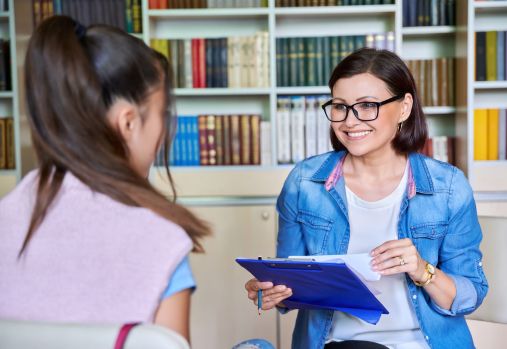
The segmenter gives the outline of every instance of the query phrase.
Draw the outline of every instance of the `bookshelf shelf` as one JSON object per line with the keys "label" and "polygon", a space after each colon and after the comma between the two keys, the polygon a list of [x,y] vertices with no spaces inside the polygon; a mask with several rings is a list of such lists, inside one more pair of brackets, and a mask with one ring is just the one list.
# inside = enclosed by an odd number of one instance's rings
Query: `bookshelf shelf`
{"label": "bookshelf shelf", "polygon": [[442,34],[453,34],[457,32],[457,28],[454,26],[422,26],[418,27],[402,27],[402,35],[407,36],[424,36]]}
{"label": "bookshelf shelf", "polygon": [[13,92],[11,91],[0,91],[0,98],[6,99],[7,98],[13,98]]}
{"label": "bookshelf shelf", "polygon": [[271,91],[269,88],[178,88],[174,90],[176,96],[222,96],[255,95],[269,95]]}
{"label": "bookshelf shelf", "polygon": [[9,170],[4,169],[0,169],[0,176],[16,176],[17,174],[16,170],[13,170],[9,169]]}
{"label": "bookshelf shelf", "polygon": [[486,12],[495,11],[499,9],[503,9],[507,10],[507,1],[475,1],[474,0],[473,5],[477,12]]}
{"label": "bookshelf shelf", "polygon": [[428,115],[445,115],[452,114],[456,113],[457,109],[456,107],[450,106],[436,106],[432,107],[423,107],[423,112]]}
{"label": "bookshelf shelf", "polygon": [[328,86],[308,86],[304,87],[277,87],[275,92],[279,95],[288,95],[319,94],[325,94],[329,95],[330,91]]}
{"label": "bookshelf shelf", "polygon": [[507,81],[475,81],[473,87],[478,90],[485,89],[507,89]]}
{"label": "bookshelf shelf", "polygon": [[10,17],[10,12],[6,11],[0,11],[0,19],[9,19]]}
{"label": "bookshelf shelf", "polygon": [[317,15],[322,15],[326,16],[333,15],[362,15],[360,16],[369,15],[376,16],[380,14],[394,14],[396,11],[396,5],[362,5],[360,6],[335,6],[313,7],[275,8],[274,13],[277,16],[286,16]]}
{"label": "bookshelf shelf", "polygon": [[268,8],[224,8],[218,9],[213,8],[209,9],[183,9],[161,10],[148,10],[148,16],[153,19],[161,19],[176,18],[180,19],[201,18],[215,17],[216,18],[237,18],[235,17],[250,18],[267,17],[270,11]]}

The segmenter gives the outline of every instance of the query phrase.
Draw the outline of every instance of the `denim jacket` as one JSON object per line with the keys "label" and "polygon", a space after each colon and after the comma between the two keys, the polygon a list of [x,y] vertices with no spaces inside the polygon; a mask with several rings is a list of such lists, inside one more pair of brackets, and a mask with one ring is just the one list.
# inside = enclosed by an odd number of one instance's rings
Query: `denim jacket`
{"label": "denim jacket", "polygon": [[[408,292],[421,329],[429,346],[433,349],[463,348],[475,348],[464,317],[473,311],[481,304],[488,290],[488,285],[483,271],[479,247],[482,237],[472,190],[463,173],[457,168],[413,152],[409,157],[409,169],[407,189],[401,203],[397,234],[399,239],[410,237],[422,258],[443,271],[454,281],[457,293],[450,310],[443,309],[431,300],[422,287],[417,287],[407,275]],[[297,164],[288,177],[277,202],[277,210],[279,214],[279,229],[277,245],[277,256],[302,255],[347,254],[350,235],[345,187],[342,167],[346,152],[331,152],[307,159]],[[322,349],[332,325],[333,310],[299,310],[293,335],[292,349]]]}

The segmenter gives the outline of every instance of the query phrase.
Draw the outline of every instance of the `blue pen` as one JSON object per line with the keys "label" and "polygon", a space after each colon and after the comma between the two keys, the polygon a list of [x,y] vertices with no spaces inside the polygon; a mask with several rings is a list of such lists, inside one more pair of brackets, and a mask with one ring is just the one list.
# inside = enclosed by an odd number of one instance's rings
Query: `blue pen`
{"label": "blue pen", "polygon": [[[258,312],[259,316],[261,314],[262,304],[262,289],[260,289],[257,291],[258,301]],[[262,260],[262,256],[261,258],[259,255],[258,260]]]}
{"label": "blue pen", "polygon": [[259,316],[261,314],[262,302],[262,291],[260,288],[258,291],[258,312]]}

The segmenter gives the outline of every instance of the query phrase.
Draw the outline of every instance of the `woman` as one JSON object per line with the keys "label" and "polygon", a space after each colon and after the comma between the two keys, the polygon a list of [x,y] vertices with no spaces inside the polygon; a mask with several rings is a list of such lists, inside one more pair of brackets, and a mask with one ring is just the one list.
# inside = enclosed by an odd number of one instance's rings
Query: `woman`
{"label": "woman", "polygon": [[[286,181],[277,203],[279,215],[277,256],[361,253],[370,252],[372,268],[383,276],[376,286],[382,293],[377,297],[391,313],[382,317],[376,326],[342,312],[325,310],[299,310],[292,344],[292,348],[395,348],[399,349],[434,348],[473,348],[473,342],[463,316],[479,307],[487,292],[487,282],[483,273],[479,245],[482,237],[471,188],[460,169],[418,154],[427,136],[427,127],[413,77],[401,59],[389,51],[364,48],[351,54],[336,67],[329,82],[332,99],[322,106],[331,124],[331,140],[335,151],[310,158],[296,165]],[[263,309],[279,308],[284,313],[283,300],[291,296],[291,290],[283,285],[277,285],[252,279],[246,283],[249,298],[257,302],[257,290],[263,289]]]}

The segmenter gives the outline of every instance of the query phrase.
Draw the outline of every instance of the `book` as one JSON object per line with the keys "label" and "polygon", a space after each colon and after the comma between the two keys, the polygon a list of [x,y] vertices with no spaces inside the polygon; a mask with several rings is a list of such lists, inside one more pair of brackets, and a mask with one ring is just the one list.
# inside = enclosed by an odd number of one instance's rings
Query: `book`
{"label": "book", "polygon": [[260,115],[250,115],[250,127],[251,135],[250,133],[251,143],[251,165],[261,165],[261,131],[260,127],[261,119]]}
{"label": "book", "polygon": [[487,132],[487,160],[498,160],[498,152],[499,140],[498,136],[499,132],[499,109],[488,109]]}
{"label": "book", "polygon": [[261,121],[260,126],[260,133],[261,137],[260,141],[261,153],[261,165],[266,166],[272,165],[271,155],[272,151],[271,140],[271,122],[267,121]]}
{"label": "book", "polygon": [[488,113],[487,109],[475,109],[474,112],[474,125],[473,123],[474,131],[474,160],[488,160]]}
{"label": "book", "polygon": [[5,119],[6,126],[5,124],[5,131],[6,137],[5,135],[6,148],[5,153],[6,151],[6,169],[14,169],[16,164],[15,163],[15,151],[14,128],[14,122],[12,116]]}
{"label": "book", "polygon": [[241,145],[240,122],[240,115],[230,115],[231,137],[231,153],[232,165],[241,165]]}
{"label": "book", "polygon": [[284,96],[279,96],[277,99],[276,126],[277,136],[276,138],[277,142],[277,162],[280,164],[285,164],[290,163],[291,159],[291,134],[290,136],[291,124],[290,109],[291,101],[290,97]]}
{"label": "book", "polygon": [[290,134],[290,140],[292,141],[291,148],[291,159],[292,163],[297,163],[305,158],[305,139],[304,135],[305,121],[305,96],[291,96],[291,104],[290,117],[291,121]]}
{"label": "book", "polygon": [[497,78],[497,31],[487,31],[486,34],[486,81],[495,81]]}
{"label": "book", "polygon": [[251,132],[250,115],[240,115],[240,145],[241,143],[240,151],[241,157],[240,155],[241,161],[240,159],[242,165],[248,165],[252,164],[252,143]]}
{"label": "book", "polygon": [[501,160],[507,160],[507,109],[500,109],[499,114],[499,120],[498,137],[499,141],[498,146],[498,159]]}
{"label": "book", "polygon": [[6,123],[6,119],[4,118],[0,118],[0,169],[4,169],[7,168],[7,138]]}

